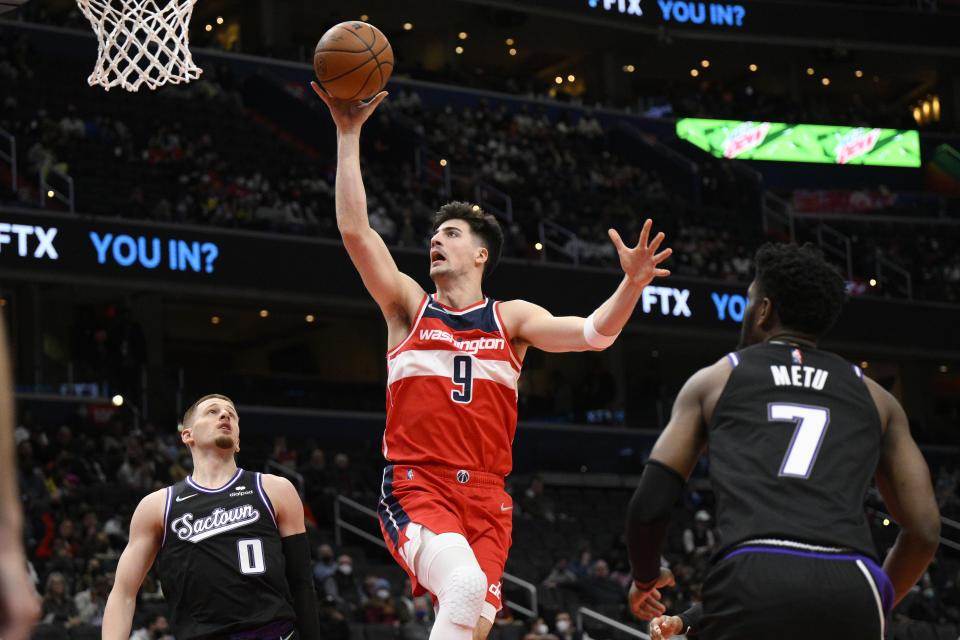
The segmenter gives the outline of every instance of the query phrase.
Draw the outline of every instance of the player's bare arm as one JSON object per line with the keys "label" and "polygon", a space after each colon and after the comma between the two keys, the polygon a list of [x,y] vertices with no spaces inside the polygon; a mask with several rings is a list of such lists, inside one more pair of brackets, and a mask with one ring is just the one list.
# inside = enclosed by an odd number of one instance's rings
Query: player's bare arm
{"label": "player's bare arm", "polygon": [[335,191],[337,224],[346,249],[366,288],[381,309],[388,325],[388,345],[392,347],[399,343],[409,332],[412,320],[425,293],[420,285],[399,270],[382,238],[369,224],[366,198],[360,165],[359,135],[363,124],[388,94],[382,91],[368,102],[340,100],[327,95],[316,82],[311,82],[313,89],[326,104],[337,127],[338,157]]}
{"label": "player's bare arm", "polygon": [[940,532],[940,516],[927,465],[910,433],[908,420],[902,407],[892,395],[871,379],[865,378],[885,428],[876,475],[877,484],[887,507],[900,528],[896,542],[884,561],[883,567],[896,591],[895,603],[899,602],[922,576],[933,557],[939,544]]}
{"label": "player's bare arm", "polygon": [[302,502],[296,489],[288,479],[272,474],[262,474],[261,478],[264,490],[275,508],[278,530],[281,537],[305,533],[304,511]]}
{"label": "player's bare arm", "polygon": [[628,322],[644,288],[656,277],[667,277],[671,272],[658,266],[672,254],[672,249],[658,250],[664,239],[662,231],[650,240],[652,221],[648,219],[643,226],[638,243],[634,248],[626,246],[617,231],[610,229],[608,234],[617,250],[624,277],[614,294],[608,299],[588,318],[571,316],[557,317],[538,305],[520,300],[505,302],[501,305],[501,312],[518,354],[522,357],[527,347],[531,346],[549,352],[601,350],[610,344]]}
{"label": "player's bare arm", "polygon": [[264,490],[274,508],[285,561],[286,578],[292,595],[297,629],[301,638],[320,638],[319,620],[316,605],[316,595],[313,584],[312,566],[306,534],[303,504],[297,491],[291,482],[285,478],[270,474],[263,474],[261,478]]}
{"label": "player's bare arm", "polygon": [[26,559],[23,547],[23,513],[17,485],[13,430],[15,423],[14,414],[13,383],[9,350],[4,318],[0,315],[0,637],[10,640],[25,640],[31,636],[32,627],[41,613],[40,600],[26,571]]}
{"label": "player's bare arm", "polygon": [[129,540],[118,562],[114,584],[105,606],[102,629],[102,640],[127,640],[130,636],[138,591],[147,573],[153,564],[161,544],[166,491],[162,489],[150,494],[143,498],[137,507],[131,519]]}
{"label": "player's bare arm", "polygon": [[674,404],[669,423],[657,441],[628,509],[626,534],[634,580],[629,592],[629,605],[632,613],[643,620],[662,615],[665,611],[659,588],[673,584],[673,575],[669,570],[659,567],[671,507],[679,496],[707,442],[706,428],[720,393],[731,371],[730,363],[725,358],[697,372],[684,384]]}

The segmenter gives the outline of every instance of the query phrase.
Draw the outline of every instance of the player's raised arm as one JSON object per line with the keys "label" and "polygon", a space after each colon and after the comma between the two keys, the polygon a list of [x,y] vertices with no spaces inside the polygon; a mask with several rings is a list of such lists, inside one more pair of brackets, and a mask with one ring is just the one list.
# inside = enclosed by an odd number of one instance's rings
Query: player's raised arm
{"label": "player's raised arm", "polygon": [[303,504],[296,490],[290,481],[284,478],[265,473],[262,477],[264,489],[276,511],[277,525],[284,555],[286,576],[292,595],[297,628],[300,638],[320,638],[320,633],[316,595],[313,582],[312,566],[305,528]]}
{"label": "player's raised arm", "polygon": [[381,92],[368,102],[340,100],[327,95],[316,82],[311,82],[313,89],[327,105],[337,127],[338,157],[335,191],[337,224],[345,246],[368,291],[380,307],[388,321],[398,314],[413,314],[424,294],[423,289],[411,278],[400,272],[384,241],[369,223],[366,198],[360,165],[359,137],[362,125],[386,96],[388,92]]}
{"label": "player's raised arm", "polygon": [[587,318],[570,316],[556,317],[537,305],[521,301],[512,301],[503,305],[503,312],[511,318],[505,318],[512,330],[513,337],[544,351],[555,352],[602,350],[612,344],[631,316],[644,288],[656,277],[670,276],[670,271],[657,266],[672,254],[672,249],[658,250],[664,238],[664,233],[659,233],[650,241],[649,236],[653,221],[647,219],[643,227],[637,247],[627,247],[617,232],[610,228],[609,235],[617,250],[624,273],[624,278],[613,295]]}
{"label": "player's raised arm", "polygon": [[163,513],[166,490],[160,490],[150,494],[141,500],[131,519],[129,540],[119,560],[115,577],[114,585],[108,597],[103,616],[102,640],[127,640],[130,636],[138,591],[147,573],[153,564],[162,541]]}
{"label": "player's raised arm", "polygon": [[922,576],[933,557],[939,544],[940,530],[940,516],[927,465],[910,433],[906,414],[897,400],[873,380],[866,379],[882,420],[886,425],[876,473],[876,479],[886,506],[901,529],[894,545],[884,561],[883,567],[896,591],[895,604],[900,601]]}
{"label": "player's raised arm", "polygon": [[27,573],[27,564],[23,546],[23,515],[16,474],[16,456],[14,452],[14,407],[12,369],[4,318],[0,314],[0,637],[10,640],[25,640],[30,637],[33,626],[40,614],[40,601]]}

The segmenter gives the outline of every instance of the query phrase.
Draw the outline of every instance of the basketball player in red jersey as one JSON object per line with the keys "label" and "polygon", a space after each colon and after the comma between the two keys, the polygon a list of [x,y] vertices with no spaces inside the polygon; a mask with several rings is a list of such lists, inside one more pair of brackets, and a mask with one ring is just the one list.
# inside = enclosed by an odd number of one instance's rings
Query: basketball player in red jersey
{"label": "basketball player in red jersey", "polygon": [[429,257],[430,273],[437,292],[429,295],[410,277],[400,272],[381,237],[369,225],[359,159],[359,138],[362,125],[387,94],[383,91],[366,103],[334,99],[312,82],[315,92],[327,104],[337,128],[336,216],[343,242],[365,285],[385,316],[388,334],[387,422],[383,443],[386,466],[378,509],[383,534],[391,553],[409,574],[416,594],[430,591],[439,609],[430,640],[485,640],[501,602],[500,583],[508,551],[512,526],[512,500],[504,490],[504,478],[512,469],[512,441],[517,421],[517,383],[524,355],[529,346],[551,352],[599,350],[611,345],[631,315],[644,287],[655,278],[670,274],[657,266],[671,254],[670,248],[658,252],[663,233],[648,242],[652,221],[645,222],[637,248],[626,247],[615,230],[609,232],[626,275],[613,295],[588,317],[555,317],[543,308],[523,300],[497,302],[483,296],[481,282],[498,261],[503,238],[497,219],[471,204],[455,202],[442,206],[435,217]]}

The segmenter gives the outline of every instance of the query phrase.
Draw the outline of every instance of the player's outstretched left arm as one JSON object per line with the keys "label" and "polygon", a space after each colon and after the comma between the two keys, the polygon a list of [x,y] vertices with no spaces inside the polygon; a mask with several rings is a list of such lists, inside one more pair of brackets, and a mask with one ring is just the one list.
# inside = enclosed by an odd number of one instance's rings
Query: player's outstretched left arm
{"label": "player's outstretched left arm", "polygon": [[312,567],[305,527],[303,504],[296,490],[290,481],[284,478],[269,474],[263,474],[262,479],[264,488],[276,512],[278,530],[281,539],[285,562],[286,577],[291,591],[299,636],[305,640],[320,637],[319,619],[316,604],[317,600],[313,583]]}
{"label": "player's outstretched left arm", "polygon": [[557,317],[538,305],[519,300],[504,303],[501,308],[512,337],[544,351],[555,352],[602,350],[611,345],[631,316],[643,290],[655,277],[669,276],[671,272],[658,266],[672,254],[671,248],[657,252],[665,236],[662,232],[649,240],[652,222],[648,219],[643,226],[637,246],[627,247],[616,230],[610,229],[608,233],[617,250],[624,277],[614,294],[587,318],[571,316]]}
{"label": "player's outstretched left arm", "polygon": [[149,494],[143,498],[135,510],[131,520],[129,538],[128,542],[120,557],[115,576],[114,584],[106,602],[102,626],[102,640],[127,640],[130,636],[138,591],[147,573],[153,564],[161,545],[166,491],[162,489]]}

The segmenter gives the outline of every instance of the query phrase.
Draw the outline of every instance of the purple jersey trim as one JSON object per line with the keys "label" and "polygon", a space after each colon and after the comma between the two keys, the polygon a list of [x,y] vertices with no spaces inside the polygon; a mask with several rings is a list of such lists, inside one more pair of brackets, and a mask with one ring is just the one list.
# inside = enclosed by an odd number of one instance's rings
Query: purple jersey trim
{"label": "purple jersey trim", "polygon": [[266,507],[272,518],[274,525],[277,526],[277,522],[275,514],[275,510],[262,485],[261,475],[258,471],[255,475],[255,484],[259,495]]}
{"label": "purple jersey trim", "polygon": [[275,621],[256,629],[234,633],[225,636],[226,640],[259,640],[278,639],[278,640],[294,630],[295,624],[291,621]]}
{"label": "purple jersey trim", "polygon": [[166,496],[163,519],[163,531],[161,543],[161,547],[164,547],[167,531],[167,525],[171,508],[173,496],[173,486],[166,487]]}
{"label": "purple jersey trim", "polygon": [[737,549],[725,555],[722,560],[746,553],[763,553],[789,555],[816,559],[850,561],[861,561],[867,566],[880,594],[885,617],[890,614],[895,596],[895,590],[888,576],[877,563],[868,557],[855,554],[834,554],[810,552],[792,549],[763,546],[745,546]]}
{"label": "purple jersey trim", "polygon": [[223,491],[235,483],[243,472],[243,470],[238,468],[238,469],[234,476],[226,483],[222,486],[216,489],[210,489],[202,487],[192,480],[192,475],[187,477],[185,481],[190,487],[198,491],[209,494],[218,493]]}
{"label": "purple jersey trim", "polygon": [[726,355],[734,368],[740,363],[740,359],[739,355],[735,352],[731,352]]}

